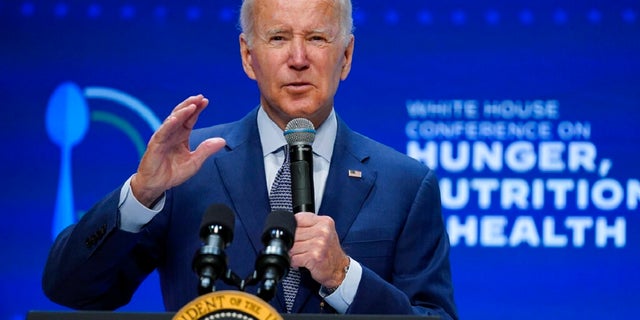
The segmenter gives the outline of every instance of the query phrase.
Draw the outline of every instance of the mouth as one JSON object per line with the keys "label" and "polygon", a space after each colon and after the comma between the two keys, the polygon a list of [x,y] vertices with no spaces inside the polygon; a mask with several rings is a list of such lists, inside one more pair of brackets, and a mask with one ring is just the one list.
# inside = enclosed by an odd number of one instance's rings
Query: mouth
{"label": "mouth", "polygon": [[311,83],[307,82],[293,82],[285,84],[284,88],[290,91],[297,92],[302,92],[310,90],[313,86]]}
{"label": "mouth", "polygon": [[307,82],[291,82],[286,84],[287,87],[298,87],[311,86],[311,83]]}

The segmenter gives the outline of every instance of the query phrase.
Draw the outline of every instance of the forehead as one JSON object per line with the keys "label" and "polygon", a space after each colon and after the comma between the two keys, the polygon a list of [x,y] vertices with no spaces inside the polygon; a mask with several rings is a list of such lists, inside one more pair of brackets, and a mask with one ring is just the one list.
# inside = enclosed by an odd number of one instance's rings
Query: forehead
{"label": "forehead", "polygon": [[302,31],[320,29],[334,29],[339,27],[340,21],[340,7],[336,0],[256,0],[255,4],[254,13],[255,24],[258,30],[256,31],[268,31],[274,28],[283,29],[291,29],[295,31]]}

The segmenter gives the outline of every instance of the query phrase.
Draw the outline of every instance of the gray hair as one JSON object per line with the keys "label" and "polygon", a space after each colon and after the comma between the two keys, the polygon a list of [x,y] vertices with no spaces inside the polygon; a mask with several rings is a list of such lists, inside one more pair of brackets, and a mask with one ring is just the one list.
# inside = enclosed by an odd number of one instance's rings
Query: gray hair
{"label": "gray hair", "polygon": [[[255,4],[255,0],[243,0],[240,12],[240,27],[242,32],[246,35],[248,44],[251,45],[254,37],[254,16],[253,18]],[[353,26],[352,7],[351,0],[336,0],[340,8],[340,24],[342,36],[346,46],[350,39],[349,35],[353,33]]]}

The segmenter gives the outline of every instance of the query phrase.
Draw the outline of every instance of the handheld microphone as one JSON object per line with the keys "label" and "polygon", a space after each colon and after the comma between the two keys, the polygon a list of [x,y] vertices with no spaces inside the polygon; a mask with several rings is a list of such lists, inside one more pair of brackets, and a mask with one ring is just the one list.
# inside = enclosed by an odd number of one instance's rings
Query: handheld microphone
{"label": "handheld microphone", "polygon": [[207,208],[203,216],[200,228],[200,237],[205,244],[196,252],[193,262],[192,268],[199,277],[199,285],[198,290],[200,295],[215,291],[215,281],[227,272],[227,257],[224,250],[232,241],[235,222],[235,216],[232,210],[224,204],[213,204]]}
{"label": "handheld microphone", "polygon": [[314,195],[313,170],[313,155],[312,146],[316,132],[312,123],[308,119],[302,118],[297,118],[290,121],[286,126],[284,131],[284,135],[289,147],[292,199],[293,213],[302,212],[315,212]]}
{"label": "handheld microphone", "polygon": [[278,281],[287,275],[290,265],[290,258],[288,252],[293,245],[295,232],[297,225],[294,215],[290,212],[286,211],[274,211],[268,215],[262,237],[262,241],[265,247],[256,261],[255,268],[258,279],[263,279],[262,287],[258,289],[257,294],[259,297],[268,302],[274,297],[276,290]]}

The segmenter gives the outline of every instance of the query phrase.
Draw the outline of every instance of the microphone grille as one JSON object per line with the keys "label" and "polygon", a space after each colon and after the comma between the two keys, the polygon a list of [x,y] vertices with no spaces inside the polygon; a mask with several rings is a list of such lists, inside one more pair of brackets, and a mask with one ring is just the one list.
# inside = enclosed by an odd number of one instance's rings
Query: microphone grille
{"label": "microphone grille", "polygon": [[287,142],[291,146],[301,144],[305,144],[309,145],[313,144],[315,137],[316,132],[312,123],[310,120],[303,118],[297,118],[290,121],[286,126],[284,131],[284,135]]}
{"label": "microphone grille", "polygon": [[291,236],[294,236],[297,225],[294,215],[292,212],[281,210],[270,212],[270,214],[267,217],[265,224],[264,232],[267,232],[272,229],[277,228],[287,233]]}
{"label": "microphone grille", "polygon": [[224,233],[225,233],[225,237],[229,237],[230,238],[225,240],[230,241],[233,237],[233,232],[235,225],[235,215],[233,211],[227,206],[223,204],[211,204],[206,210],[203,216],[202,221],[200,227],[200,234],[201,238],[204,238],[210,234],[209,226],[217,225],[221,226]]}

